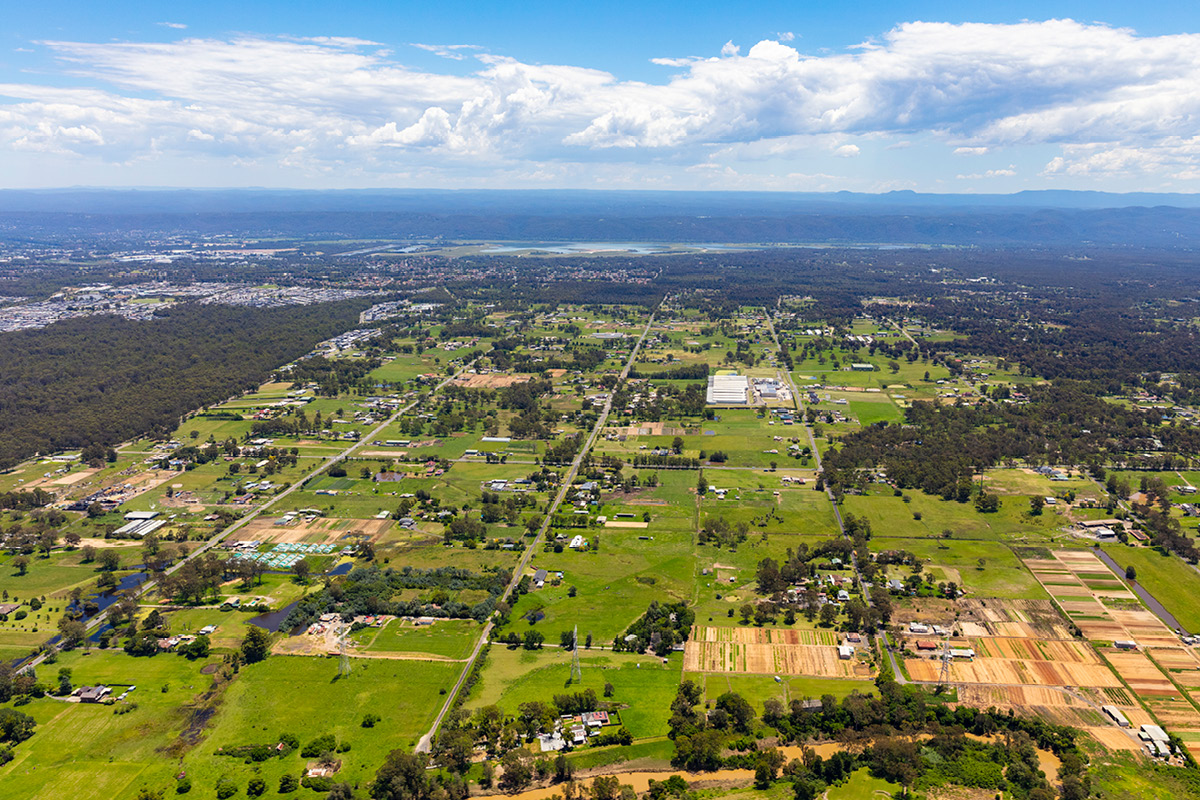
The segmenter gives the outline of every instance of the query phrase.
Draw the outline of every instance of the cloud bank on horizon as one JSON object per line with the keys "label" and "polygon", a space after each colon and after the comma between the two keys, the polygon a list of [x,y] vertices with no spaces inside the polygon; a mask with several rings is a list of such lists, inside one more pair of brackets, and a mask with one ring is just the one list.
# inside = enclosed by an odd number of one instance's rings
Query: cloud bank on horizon
{"label": "cloud bank on horizon", "polygon": [[[410,43],[397,50],[365,39],[272,37],[184,38],[168,42],[38,41],[54,58],[55,80],[0,84],[0,170],[17,164],[64,165],[83,174],[131,176],[127,183],[201,184],[203,174],[235,186],[237,174],[274,176],[277,185],[608,186],[665,188],[1003,190],[1032,187],[1200,190],[1200,34],[1141,36],[1132,30],[1064,19],[1012,24],[909,22],[843,53],[803,53],[803,39],[788,33],[742,48],[731,41],[711,57],[655,57],[665,76],[660,82],[627,81],[610,72],[566,64],[526,63],[473,44]],[[404,63],[409,46],[443,57],[446,71],[421,70]]]}

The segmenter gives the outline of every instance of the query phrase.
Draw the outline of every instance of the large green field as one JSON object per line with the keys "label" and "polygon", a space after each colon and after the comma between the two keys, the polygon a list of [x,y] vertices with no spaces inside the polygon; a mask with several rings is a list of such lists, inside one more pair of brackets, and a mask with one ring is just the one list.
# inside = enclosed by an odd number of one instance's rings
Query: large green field
{"label": "large green field", "polygon": [[[250,777],[261,773],[273,791],[284,772],[299,773],[305,761],[296,753],[252,767],[240,759],[214,755],[218,747],[261,743],[274,744],[282,731],[295,734],[303,743],[327,732],[350,744],[341,775],[352,783],[369,780],[390,748],[410,749],[427,728],[461,669],[461,664],[355,659],[350,676],[339,678],[337,659],[276,656],[243,668],[216,698],[214,715],[200,728],[198,745],[183,747],[179,736],[199,720],[187,711],[188,704],[209,689],[213,679],[199,672],[203,662],[191,662],[171,654],[136,659],[119,652],[64,654],[56,665],[43,668],[51,678],[62,665],[72,669],[75,685],[102,683],[122,688],[137,683],[129,698],[138,705],[131,713],[117,715],[109,706],[70,704],[49,697],[21,707],[40,723],[34,736],[18,747],[15,762],[0,769],[0,797],[72,797],[81,800],[132,797],[142,785],[160,789],[172,787],[175,772],[188,772],[201,796],[208,796],[219,777],[229,775],[244,789]],[[360,721],[368,711],[383,718],[374,728],[363,728]],[[93,780],[80,780],[86,771]]]}
{"label": "large green field", "polygon": [[615,689],[611,700],[621,704],[620,719],[636,739],[666,735],[671,702],[678,688],[682,659],[677,653],[664,665],[661,659],[648,655],[580,650],[582,682],[568,685],[570,674],[570,653],[556,649],[529,651],[491,645],[487,667],[466,704],[471,709],[494,704],[513,714],[522,702],[550,700],[554,694],[577,692],[590,688],[601,698],[605,683],[611,683]]}
{"label": "large green field", "polygon": [[[1041,516],[1030,516],[1028,502],[1023,498],[1002,497],[1000,511],[993,513],[980,513],[972,503],[960,503],[926,495],[918,490],[908,490],[904,493],[910,501],[894,496],[890,488],[877,489],[873,487],[869,494],[846,496],[843,509],[870,520],[875,538],[939,538],[948,528],[955,539],[986,540],[1011,542],[1042,542],[1052,538],[1066,521],[1048,508]],[[885,543],[879,542],[876,547],[883,548]]]}
{"label": "large green field", "polygon": [[128,698],[137,704],[136,710],[118,716],[110,706],[73,704],[50,698],[35,700],[20,709],[39,721],[34,736],[17,747],[15,761],[0,770],[0,794],[6,797],[72,798],[104,798],[133,797],[139,785],[165,788],[175,765],[160,754],[186,725],[179,706],[208,689],[213,679],[199,673],[203,662],[190,662],[173,654],[135,660],[121,652],[93,652],[89,655],[78,652],[61,655],[57,664],[40,668],[48,680],[62,667],[70,668],[75,686],[102,683],[122,690],[135,683],[138,688]]}
{"label": "large green field", "polygon": [[417,627],[410,623],[400,620],[391,620],[380,630],[367,629],[356,634],[365,645],[367,652],[383,652],[422,653],[454,659],[464,659],[468,657],[480,633],[480,624],[470,620],[451,620],[439,621],[433,625]]}

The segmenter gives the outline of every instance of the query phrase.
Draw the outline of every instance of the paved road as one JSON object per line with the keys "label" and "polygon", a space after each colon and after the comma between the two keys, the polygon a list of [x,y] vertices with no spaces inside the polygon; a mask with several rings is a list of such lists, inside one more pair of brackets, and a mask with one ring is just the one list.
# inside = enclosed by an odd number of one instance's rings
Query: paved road
{"label": "paved road", "polygon": [[[584,457],[592,448],[596,439],[604,427],[611,411],[616,386],[607,400],[597,421],[584,444],[577,452],[546,514],[541,527],[524,552],[501,599],[507,601],[515,590],[542,538],[548,530],[554,514],[565,499]],[[475,664],[494,627],[494,621],[489,618],[465,666],[428,732],[423,735],[417,744],[416,752],[429,752],[436,733]],[[625,380],[648,333],[658,312],[657,308],[652,314],[634,346],[620,375],[618,386]]]}

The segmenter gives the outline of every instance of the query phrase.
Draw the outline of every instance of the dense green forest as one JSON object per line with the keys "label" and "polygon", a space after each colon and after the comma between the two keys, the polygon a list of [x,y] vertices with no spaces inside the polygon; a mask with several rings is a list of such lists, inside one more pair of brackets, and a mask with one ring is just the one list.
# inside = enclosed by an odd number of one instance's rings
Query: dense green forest
{"label": "dense green forest", "polygon": [[144,323],[106,316],[65,321],[43,329],[0,335],[0,363],[5,364],[0,390],[0,468],[9,468],[32,454],[85,446],[92,443],[113,444],[151,432],[172,430],[186,412],[258,386],[274,368],[309,351],[314,344],[352,327],[369,300],[353,300],[266,310],[216,305],[178,307],[165,312],[162,318]]}

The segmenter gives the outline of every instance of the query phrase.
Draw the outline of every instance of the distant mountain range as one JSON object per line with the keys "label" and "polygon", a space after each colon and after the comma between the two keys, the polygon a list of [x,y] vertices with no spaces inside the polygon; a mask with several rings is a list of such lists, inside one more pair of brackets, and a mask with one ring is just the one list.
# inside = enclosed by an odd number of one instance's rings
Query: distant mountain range
{"label": "distant mountain range", "polygon": [[608,191],[481,191],[379,190],[315,191],[258,189],[58,189],[54,190],[0,190],[0,236],[111,233],[129,229],[294,236],[449,238],[478,240],[829,243],[874,243],[1008,246],[1081,245],[1189,248],[1200,246],[1200,194],[1180,194],[1031,191],[1005,195],[922,194],[904,191],[881,194],[827,193]]}

